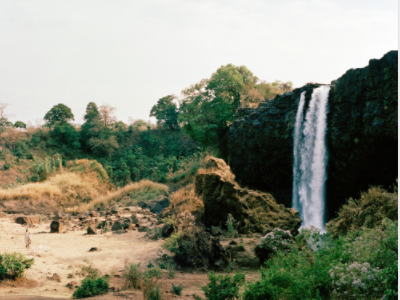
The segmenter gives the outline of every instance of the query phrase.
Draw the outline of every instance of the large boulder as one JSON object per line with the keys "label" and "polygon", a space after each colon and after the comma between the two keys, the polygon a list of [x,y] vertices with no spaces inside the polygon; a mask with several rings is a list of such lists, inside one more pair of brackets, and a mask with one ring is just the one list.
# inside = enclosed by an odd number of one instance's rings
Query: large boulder
{"label": "large boulder", "polygon": [[15,222],[22,225],[29,224],[38,224],[40,221],[39,216],[32,215],[30,216],[23,216],[16,218]]}
{"label": "large boulder", "polygon": [[[327,130],[327,140],[329,156],[326,193],[327,218],[331,219],[348,197],[360,198],[360,191],[367,190],[370,185],[381,185],[386,188],[393,186],[398,175],[398,51],[391,51],[379,60],[373,59],[366,68],[348,70],[341,78],[332,82],[328,101]],[[308,84],[283,95],[278,95],[275,99],[263,102],[255,109],[239,109],[238,116],[231,125],[229,132],[229,162],[239,184],[271,193],[278,202],[291,207],[293,162],[293,136],[297,110],[302,92],[306,92],[305,97],[307,107],[313,91],[319,84]]]}
{"label": "large boulder", "polygon": [[239,232],[257,232],[264,233],[272,230],[278,227],[286,230],[290,230],[292,234],[296,234],[301,224],[301,220],[297,211],[291,208],[286,208],[281,204],[277,204],[271,194],[261,192],[242,188],[235,182],[234,177],[230,169],[222,159],[211,157],[206,158],[206,169],[199,172],[195,179],[195,191],[197,196],[203,199],[204,205],[204,224],[208,227],[221,225],[226,226],[228,215],[231,214],[238,224],[238,228]]}
{"label": "large boulder", "polygon": [[50,225],[50,232],[53,233],[61,233],[63,228],[63,223],[61,221],[55,220],[54,222],[54,219]]}

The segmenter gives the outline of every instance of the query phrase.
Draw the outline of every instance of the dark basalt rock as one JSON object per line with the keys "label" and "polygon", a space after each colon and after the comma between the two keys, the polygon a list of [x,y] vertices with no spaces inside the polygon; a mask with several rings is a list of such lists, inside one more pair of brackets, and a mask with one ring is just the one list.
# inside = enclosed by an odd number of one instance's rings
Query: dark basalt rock
{"label": "dark basalt rock", "polygon": [[[348,70],[341,78],[331,82],[329,102],[327,137],[329,155],[327,185],[327,219],[331,218],[348,197],[360,197],[360,191],[365,190],[371,185],[381,185],[387,188],[393,185],[397,177],[398,155],[398,51],[391,51],[379,60],[373,59],[366,68]],[[293,148],[293,138],[295,119],[301,93],[306,90],[306,108],[310,100],[313,89],[321,84],[307,84],[307,85],[263,103],[256,109],[239,109],[239,116],[231,126],[229,134],[229,163],[240,185],[268,192],[280,203],[291,207]]]}

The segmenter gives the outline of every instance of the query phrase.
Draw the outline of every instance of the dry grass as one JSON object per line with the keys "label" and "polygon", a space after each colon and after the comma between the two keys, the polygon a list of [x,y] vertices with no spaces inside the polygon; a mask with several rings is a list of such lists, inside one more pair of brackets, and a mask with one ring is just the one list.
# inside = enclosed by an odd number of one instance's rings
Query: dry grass
{"label": "dry grass", "polygon": [[213,156],[208,156],[205,158],[206,168],[204,169],[200,169],[198,170],[198,174],[209,174],[214,173],[220,176],[225,181],[227,181],[234,182],[235,178],[235,176],[232,172],[230,168],[225,162],[224,160],[217,158]]}
{"label": "dry grass", "polygon": [[56,201],[59,206],[68,206],[75,205],[83,201],[89,201],[98,197],[107,192],[104,184],[98,180],[96,173],[83,174],[79,174],[66,171],[51,177],[46,181],[39,183],[31,183],[11,189],[4,190],[0,190],[0,201],[19,200],[36,200],[47,199]]}
{"label": "dry grass", "polygon": [[153,182],[145,179],[139,182],[135,182],[127,185],[125,187],[121,188],[116,191],[104,196],[95,199],[89,203],[84,203],[67,210],[70,212],[80,212],[94,210],[98,208],[103,208],[111,206],[126,196],[132,193],[140,191],[143,192],[159,191],[167,195],[168,193],[168,187],[163,184]]}
{"label": "dry grass", "polygon": [[176,216],[183,212],[188,211],[195,216],[197,221],[200,222],[204,213],[204,205],[202,199],[196,196],[193,183],[180,189],[173,193],[170,197],[170,206],[162,212],[163,217],[166,217],[174,215]]}

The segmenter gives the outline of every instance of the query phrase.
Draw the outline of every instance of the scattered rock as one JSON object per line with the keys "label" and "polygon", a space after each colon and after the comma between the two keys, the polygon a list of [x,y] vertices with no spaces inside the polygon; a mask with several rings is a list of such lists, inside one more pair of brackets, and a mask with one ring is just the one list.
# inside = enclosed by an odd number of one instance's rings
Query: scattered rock
{"label": "scattered rock", "polygon": [[93,248],[90,248],[88,252],[90,252],[101,251],[102,249],[95,247],[91,247]]}
{"label": "scattered rock", "polygon": [[56,273],[54,273],[52,277],[52,280],[59,282],[61,282],[61,278],[60,275],[59,275]]}
{"label": "scattered rock", "polygon": [[90,213],[89,211],[89,216],[92,217],[97,217],[100,215],[95,211],[91,211]]}
{"label": "scattered rock", "polygon": [[52,223],[50,225],[50,232],[53,233],[61,233],[63,228],[63,223],[60,221],[52,221]]}
{"label": "scattered rock", "polygon": [[96,235],[97,233],[90,225],[87,229],[87,234],[90,235]]}
{"label": "scattered rock", "polygon": [[132,222],[135,223],[139,223],[139,221],[137,217],[137,214],[135,213],[133,213],[131,217]]}
{"label": "scattered rock", "polygon": [[70,282],[65,286],[68,287],[69,289],[73,289],[78,287],[77,284],[77,282],[76,281],[72,281]]}
{"label": "scattered rock", "polygon": [[161,236],[165,238],[170,236],[174,231],[174,227],[170,224],[166,223],[168,224],[164,224],[161,230]]}
{"label": "scattered rock", "polygon": [[211,226],[211,233],[213,236],[217,236],[222,234],[222,231],[220,227],[215,226]]}
{"label": "scattered rock", "polygon": [[33,215],[29,216],[23,216],[16,218],[15,222],[22,225],[27,224],[38,224],[39,222],[39,216],[36,216]]}
{"label": "scattered rock", "polygon": [[[139,227],[138,231],[141,232],[147,232],[148,228],[149,227],[144,226],[140,226],[142,227]],[[138,225],[137,223],[136,225]]]}
{"label": "scattered rock", "polygon": [[112,226],[111,230],[113,231],[122,230],[123,228],[123,223],[119,221],[115,221],[113,225]]}

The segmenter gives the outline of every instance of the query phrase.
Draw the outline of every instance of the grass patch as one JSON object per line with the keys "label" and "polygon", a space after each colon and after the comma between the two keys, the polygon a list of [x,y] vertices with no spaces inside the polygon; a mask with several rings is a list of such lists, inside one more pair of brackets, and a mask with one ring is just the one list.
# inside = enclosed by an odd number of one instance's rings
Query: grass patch
{"label": "grass patch", "polygon": [[168,195],[168,187],[163,184],[153,182],[149,180],[141,180],[143,181],[131,183],[120,189],[107,195],[99,197],[88,203],[83,203],[68,210],[68,211],[73,212],[78,212],[94,210],[101,210],[119,203],[123,200],[128,203],[123,204],[133,205],[132,200],[141,201],[139,200],[145,199],[149,200],[161,195]]}

